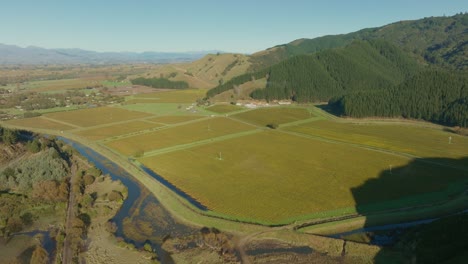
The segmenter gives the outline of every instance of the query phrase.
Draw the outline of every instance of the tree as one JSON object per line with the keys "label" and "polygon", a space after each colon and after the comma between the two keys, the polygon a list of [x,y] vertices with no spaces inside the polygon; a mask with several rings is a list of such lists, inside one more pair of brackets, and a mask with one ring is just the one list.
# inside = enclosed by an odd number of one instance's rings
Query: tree
{"label": "tree", "polygon": [[15,144],[18,140],[18,134],[16,130],[4,129],[3,128],[3,132],[2,139],[5,144],[10,145]]}

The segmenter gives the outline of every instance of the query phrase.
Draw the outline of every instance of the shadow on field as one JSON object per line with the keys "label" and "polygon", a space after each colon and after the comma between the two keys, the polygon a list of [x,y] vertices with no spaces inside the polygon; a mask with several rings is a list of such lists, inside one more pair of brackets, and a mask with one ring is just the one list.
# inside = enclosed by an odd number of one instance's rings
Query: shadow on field
{"label": "shadow on field", "polygon": [[[359,214],[366,216],[365,226],[359,233],[368,236],[372,244],[383,246],[374,259],[374,263],[444,263],[449,260],[453,262],[468,256],[468,219],[466,198],[468,194],[468,156],[460,159],[434,158],[415,159],[403,167],[392,167],[390,163],[388,169],[381,172],[377,178],[368,180],[362,185],[351,189],[356,204],[356,208]],[[453,214],[464,210],[465,213]],[[444,216],[439,219],[434,218]]]}

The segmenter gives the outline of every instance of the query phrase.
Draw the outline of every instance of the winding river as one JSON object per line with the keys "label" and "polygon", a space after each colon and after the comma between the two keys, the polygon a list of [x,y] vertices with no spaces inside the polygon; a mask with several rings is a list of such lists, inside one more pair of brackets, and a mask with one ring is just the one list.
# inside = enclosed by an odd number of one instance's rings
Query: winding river
{"label": "winding river", "polygon": [[[171,215],[150,192],[126,171],[116,164],[97,152],[77,142],[59,136],[60,140],[71,146],[96,167],[101,170],[104,175],[108,174],[112,179],[121,181],[128,188],[128,195],[117,214],[110,220],[118,226],[114,236],[123,238],[125,242],[130,243],[141,249],[145,243],[150,243],[156,250],[163,263],[172,263],[171,256],[160,247],[165,236],[171,236],[175,237],[183,235],[189,235],[196,230],[177,221]],[[151,225],[151,233],[142,234],[127,232],[124,227],[125,221],[131,221],[131,223],[142,222]],[[157,208],[157,215],[149,213],[145,208],[150,205],[153,208]],[[159,180],[160,176],[152,172],[152,176]]]}

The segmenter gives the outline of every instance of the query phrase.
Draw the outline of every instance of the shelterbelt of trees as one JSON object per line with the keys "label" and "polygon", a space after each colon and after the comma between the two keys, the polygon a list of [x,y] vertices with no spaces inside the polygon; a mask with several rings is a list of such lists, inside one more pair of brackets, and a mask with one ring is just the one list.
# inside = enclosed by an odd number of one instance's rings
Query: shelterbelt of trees
{"label": "shelterbelt of trees", "polygon": [[141,77],[131,80],[132,84],[137,85],[142,85],[151,87],[155,88],[176,89],[185,89],[189,88],[189,86],[187,82],[183,81],[174,81],[164,78],[148,78]]}

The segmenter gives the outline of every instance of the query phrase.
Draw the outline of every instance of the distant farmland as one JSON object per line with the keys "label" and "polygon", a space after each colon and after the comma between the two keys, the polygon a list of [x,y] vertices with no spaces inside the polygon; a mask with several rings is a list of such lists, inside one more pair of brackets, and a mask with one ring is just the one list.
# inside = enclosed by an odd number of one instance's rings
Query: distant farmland
{"label": "distant farmland", "polygon": [[79,131],[74,133],[76,134],[92,140],[99,140],[115,136],[127,134],[159,127],[164,126],[160,124],[151,123],[143,121],[132,121],[124,123],[117,125],[113,125],[96,128]]}
{"label": "distant farmland", "polygon": [[151,102],[166,103],[192,103],[199,99],[203,98],[205,96],[206,90],[200,89],[186,89],[188,90],[168,91],[164,91],[146,94],[142,94],[134,96],[134,98],[130,99],[127,103],[132,103],[132,99],[139,100],[134,102],[142,103],[145,102],[141,100],[151,100]]}
{"label": "distant farmland", "polygon": [[239,106],[228,104],[219,104],[211,106],[210,107],[206,109],[208,110],[217,113],[223,114],[232,112],[242,110],[243,108]]}
{"label": "distant farmland", "polygon": [[235,118],[257,125],[261,126],[265,126],[270,123],[281,124],[292,122],[313,117],[314,115],[304,108],[280,107],[269,107],[267,108],[262,108],[240,113],[233,116]]}
{"label": "distant farmland", "polygon": [[148,121],[165,124],[174,124],[191,121],[199,119],[203,117],[204,116],[199,116],[193,115],[189,116],[185,116],[179,115],[181,116],[161,116],[154,118],[148,119]]}
{"label": "distant farmland", "polygon": [[51,113],[46,115],[47,117],[82,127],[87,127],[118,122],[130,120],[150,116],[150,115],[145,113],[127,110],[119,108],[107,107],[101,107],[97,108],[92,108],[86,109],[67,112],[63,112]]}
{"label": "distant farmland", "polygon": [[7,123],[12,125],[26,127],[37,128],[42,129],[63,130],[69,130],[74,128],[74,127],[57,122],[47,119],[40,117],[36,117],[32,118],[28,118],[13,120],[8,121]]}

